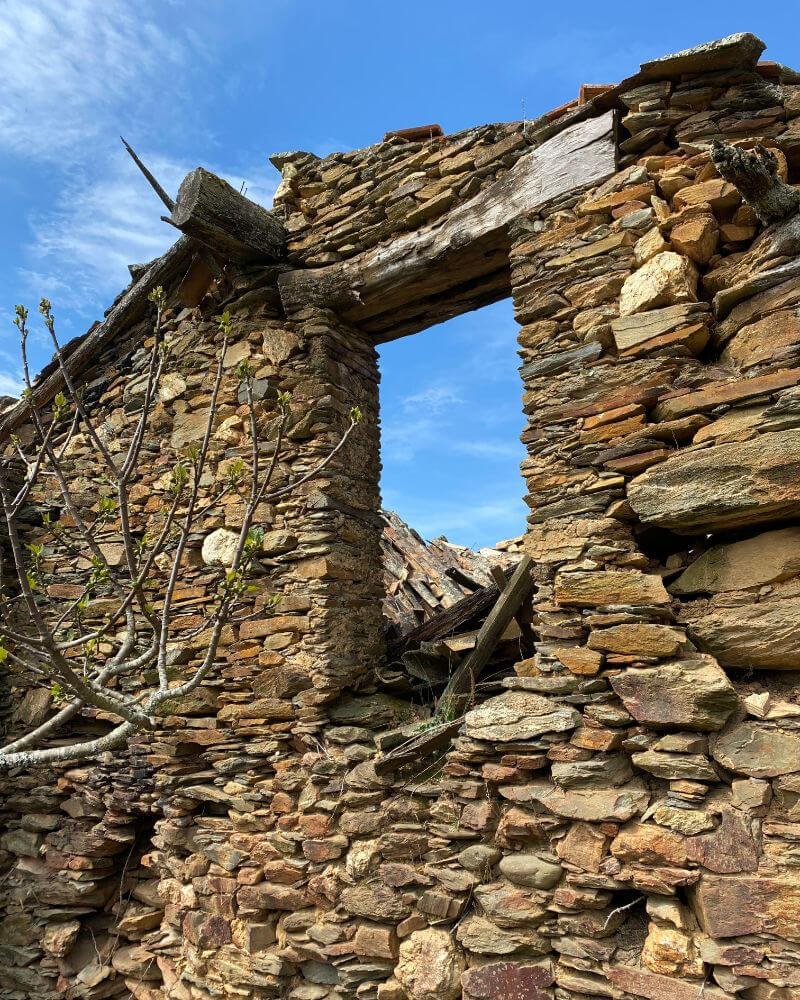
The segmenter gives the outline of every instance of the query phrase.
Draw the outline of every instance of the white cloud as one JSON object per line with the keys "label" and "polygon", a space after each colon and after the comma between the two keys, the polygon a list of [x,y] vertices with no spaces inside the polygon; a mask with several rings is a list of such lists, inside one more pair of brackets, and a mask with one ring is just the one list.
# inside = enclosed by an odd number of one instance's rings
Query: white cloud
{"label": "white cloud", "polygon": [[395,510],[426,539],[441,535],[474,548],[487,544],[491,545],[515,533],[520,534],[525,530],[526,518],[526,509],[521,497],[510,496],[507,500],[459,504],[439,503],[427,496],[417,500],[396,492],[389,492],[384,498],[384,505]]}
{"label": "white cloud", "polygon": [[18,397],[22,390],[22,380],[20,375],[3,370],[0,370],[0,396],[7,396]]}
{"label": "white cloud", "polygon": [[6,0],[0,8],[0,91],[4,95],[0,110],[0,148],[29,157],[62,162],[84,152],[94,136],[120,118],[121,108],[135,106],[142,116],[163,91],[152,84],[173,74],[188,61],[189,42],[187,36],[167,35],[152,19],[148,0],[135,4],[120,0]]}

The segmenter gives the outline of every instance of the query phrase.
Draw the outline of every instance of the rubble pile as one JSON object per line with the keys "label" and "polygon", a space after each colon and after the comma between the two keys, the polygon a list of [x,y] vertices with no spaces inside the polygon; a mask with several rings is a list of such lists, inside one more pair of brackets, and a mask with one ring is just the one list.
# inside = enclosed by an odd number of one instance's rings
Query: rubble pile
{"label": "rubble pile", "polygon": [[435,538],[427,543],[394,512],[383,510],[384,526],[381,538],[381,552],[385,585],[384,614],[388,621],[405,631],[439,611],[451,607],[467,595],[481,588],[493,585],[492,568],[508,569],[513,563],[513,557],[496,549],[485,548],[477,551],[450,542],[444,537]]}
{"label": "rubble pile", "polygon": [[[274,273],[253,267],[232,271],[233,290],[212,282],[197,306],[182,306],[171,288],[168,322],[176,359],[157,403],[148,467],[133,499],[143,527],[157,523],[174,457],[201,432],[219,309],[230,308],[234,331],[211,458],[215,478],[249,448],[234,366],[249,357],[259,386],[259,419],[274,420],[276,390],[292,392],[293,417],[280,483],[296,478],[330,447],[354,404],[368,419],[323,476],[261,512],[265,533],[250,613],[227,633],[216,669],[158,730],[95,762],[3,775],[1,988],[7,996],[205,1000],[240,997],[298,1000],[630,1000],[796,1000],[800,995],[800,704],[795,677],[800,665],[800,462],[800,214],[766,224],[722,170],[715,141],[770,150],[776,178],[793,186],[800,175],[800,76],[758,61],[764,45],[745,33],[645,64],[636,75],[524,135],[518,123],[410,144],[399,138],[354,154],[282,156],[291,266],[315,265],[334,297],[287,308]],[[520,330],[529,517],[526,533],[501,555],[473,558],[440,542],[425,550],[392,515],[380,519],[375,340],[340,315],[357,307],[334,291],[341,257],[366,280],[378,265],[368,249],[402,229],[424,249],[468,201],[498,191],[521,163],[587,123],[597,130],[563,170],[597,156],[597,178],[518,216],[504,231],[506,269],[486,295],[510,286]],[[100,350],[84,380],[111,447],[120,449],[135,415],[149,332],[145,319]],[[234,496],[194,537],[180,599],[185,619],[172,647],[175,680],[190,671],[202,648],[202,610],[222,570],[227,535],[241,515]],[[12,729],[21,730],[51,712],[49,693],[16,688]],[[78,440],[69,457],[84,474],[81,505],[97,504],[98,466],[89,442]],[[77,567],[52,561],[46,524],[31,526],[57,593],[68,595]],[[596,123],[615,113],[617,167],[596,153],[612,140]],[[105,731],[102,713],[85,712],[68,736]],[[394,604],[393,633],[384,631],[382,578]],[[499,178],[479,159],[484,150],[509,169]],[[447,694],[468,665],[469,690]],[[436,253],[426,280],[448,263]]]}

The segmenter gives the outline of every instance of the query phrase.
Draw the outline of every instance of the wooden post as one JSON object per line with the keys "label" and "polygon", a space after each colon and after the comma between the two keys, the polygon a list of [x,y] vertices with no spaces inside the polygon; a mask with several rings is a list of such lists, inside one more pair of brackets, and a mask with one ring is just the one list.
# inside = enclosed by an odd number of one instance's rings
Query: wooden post
{"label": "wooden post", "polygon": [[476,680],[489,660],[501,636],[523,602],[533,589],[534,583],[532,575],[533,560],[528,556],[523,556],[478,633],[475,647],[452,675],[439,701],[436,714],[444,719],[451,719],[460,714],[468,703]]}

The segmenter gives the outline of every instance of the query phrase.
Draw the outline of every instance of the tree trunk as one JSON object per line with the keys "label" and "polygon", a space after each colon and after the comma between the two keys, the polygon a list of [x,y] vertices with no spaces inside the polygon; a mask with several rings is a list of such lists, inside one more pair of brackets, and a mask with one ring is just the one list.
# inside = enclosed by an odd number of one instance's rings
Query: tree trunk
{"label": "tree trunk", "polygon": [[196,168],[182,182],[170,220],[177,228],[215,251],[221,258],[243,264],[276,262],[284,258],[287,235],[283,224],[274,212],[269,211],[238,192],[224,180],[202,168]]}
{"label": "tree trunk", "polygon": [[712,145],[711,155],[715,166],[722,177],[737,188],[745,201],[753,208],[760,221],[766,225],[781,221],[800,210],[800,190],[785,183],[778,175],[778,163],[774,152],[760,145],[751,150],[730,146],[716,139]]}

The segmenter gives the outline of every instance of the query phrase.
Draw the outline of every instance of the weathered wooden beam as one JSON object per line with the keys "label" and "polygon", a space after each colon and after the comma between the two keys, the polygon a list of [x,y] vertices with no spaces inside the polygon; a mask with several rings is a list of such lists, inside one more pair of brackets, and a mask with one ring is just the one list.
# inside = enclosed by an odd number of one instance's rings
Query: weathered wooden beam
{"label": "weathered wooden beam", "polygon": [[397,657],[405,650],[418,647],[422,642],[432,642],[445,638],[454,634],[472,620],[488,612],[496,601],[499,594],[498,587],[490,586],[479,589],[448,608],[434,615],[397,640],[390,649],[390,656]]}
{"label": "weathered wooden beam", "polygon": [[461,718],[444,722],[434,719],[425,723],[402,727],[385,734],[377,739],[378,747],[385,755],[377,758],[374,763],[375,772],[380,775],[393,772],[408,764],[423,765],[435,763],[435,759],[429,759],[432,754],[449,748],[453,738],[461,727],[463,721]]}
{"label": "weathered wooden beam", "polygon": [[243,264],[276,262],[284,258],[287,235],[285,227],[277,215],[247,198],[221,178],[199,166],[185,178],[181,185],[169,221],[184,233],[207,246],[223,259]]}
{"label": "weathered wooden beam", "polygon": [[[205,269],[211,276],[202,293],[198,294],[199,283],[197,275],[204,270],[198,266],[194,271],[191,291],[187,296],[183,295],[183,284],[181,291],[181,300],[183,304],[192,307],[199,304],[205,291],[215,276],[219,280],[225,279],[222,269],[214,258],[208,247],[198,243],[197,248],[198,252],[197,259],[205,265]],[[164,205],[171,212],[175,209],[175,203],[125,138],[119,136],[127,152]]]}
{"label": "weathered wooden beam", "polygon": [[572,125],[520,158],[505,175],[423,231],[410,232],[345,262],[315,269],[289,271],[279,278],[279,287],[284,306],[290,313],[310,304],[331,308],[381,342],[418,330],[441,320],[508,295],[508,271],[509,227],[515,220],[536,211],[556,199],[600,183],[615,173],[616,161],[612,111]]}
{"label": "weathered wooden beam", "polygon": [[[182,236],[165,254],[148,265],[139,278],[120,296],[102,323],[95,324],[88,333],[71,341],[61,349],[67,369],[73,376],[96,362],[100,352],[116,335],[123,332],[144,315],[150,291],[157,286],[169,287],[188,266],[192,251],[191,240]],[[34,388],[34,405],[40,407],[49,403],[64,384],[58,362],[54,359],[43,369]],[[5,412],[0,420],[0,441],[4,440],[15,427],[29,419],[29,403],[22,398],[12,409]]]}
{"label": "weathered wooden beam", "polygon": [[533,589],[534,583],[532,574],[533,560],[527,555],[522,558],[477,635],[475,647],[453,673],[439,701],[436,715],[446,719],[461,715],[469,702],[475,682],[488,662],[500,638],[523,602]]}
{"label": "weathered wooden beam", "polygon": [[[521,602],[514,615],[516,621],[519,627],[527,651],[531,653],[535,644],[535,636],[531,623],[532,605],[531,594],[530,591],[526,598]],[[493,566],[490,570],[491,575],[500,590],[504,590],[508,581],[505,573],[501,567]]]}

